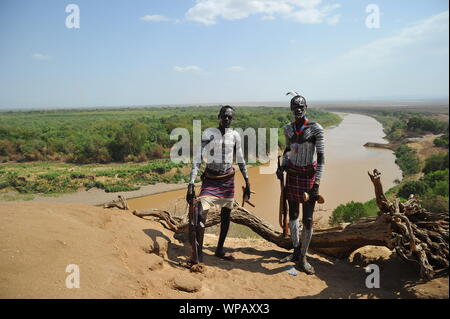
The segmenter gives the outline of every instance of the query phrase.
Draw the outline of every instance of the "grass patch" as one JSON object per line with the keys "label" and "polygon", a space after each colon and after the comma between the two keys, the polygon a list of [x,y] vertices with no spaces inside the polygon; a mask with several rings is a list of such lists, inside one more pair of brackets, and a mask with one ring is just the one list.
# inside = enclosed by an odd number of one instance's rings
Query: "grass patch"
{"label": "grass patch", "polygon": [[29,194],[13,193],[0,193],[0,201],[29,201],[34,199],[34,196]]}

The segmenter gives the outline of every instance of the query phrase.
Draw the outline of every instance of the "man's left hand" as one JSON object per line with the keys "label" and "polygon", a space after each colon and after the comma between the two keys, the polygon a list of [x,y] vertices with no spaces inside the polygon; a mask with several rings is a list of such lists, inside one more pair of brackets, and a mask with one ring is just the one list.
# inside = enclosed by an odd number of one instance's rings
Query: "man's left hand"
{"label": "man's left hand", "polygon": [[308,192],[311,199],[316,200],[318,198],[319,192],[319,184],[315,183],[314,183],[312,188],[311,188],[309,192]]}
{"label": "man's left hand", "polygon": [[246,182],[246,186],[244,192],[244,197],[247,198],[248,201],[250,198],[251,191],[250,187],[250,183],[248,182]]}

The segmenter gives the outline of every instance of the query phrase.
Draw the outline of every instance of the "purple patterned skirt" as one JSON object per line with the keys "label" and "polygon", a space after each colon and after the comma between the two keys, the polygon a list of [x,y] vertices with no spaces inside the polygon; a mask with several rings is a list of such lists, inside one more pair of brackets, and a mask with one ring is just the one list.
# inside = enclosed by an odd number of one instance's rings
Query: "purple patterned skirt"
{"label": "purple patterned skirt", "polygon": [[312,188],[315,180],[317,164],[315,161],[313,164],[306,166],[297,166],[293,164],[289,161],[288,165],[286,181],[285,190],[285,195],[287,200],[293,201],[299,203],[303,203],[303,193],[308,191]]}
{"label": "purple patterned skirt", "polygon": [[235,184],[234,181],[234,168],[230,168],[224,175],[229,175],[228,177],[215,179],[213,178],[208,178],[208,175],[215,177],[211,173],[207,175],[202,175],[202,184],[201,191],[199,197],[204,196],[211,196],[226,199],[233,199],[234,197]]}

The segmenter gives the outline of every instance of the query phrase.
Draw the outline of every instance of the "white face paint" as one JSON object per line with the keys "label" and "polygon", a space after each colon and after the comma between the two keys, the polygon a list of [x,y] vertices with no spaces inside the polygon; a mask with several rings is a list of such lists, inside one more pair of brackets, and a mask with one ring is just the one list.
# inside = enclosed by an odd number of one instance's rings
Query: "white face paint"
{"label": "white face paint", "polygon": [[302,105],[296,105],[292,110],[292,112],[295,118],[295,120],[298,120],[305,117],[306,115],[306,106]]}
{"label": "white face paint", "polygon": [[234,116],[234,112],[232,109],[228,108],[221,114],[220,120],[221,126],[224,128],[229,128],[232,122]]}

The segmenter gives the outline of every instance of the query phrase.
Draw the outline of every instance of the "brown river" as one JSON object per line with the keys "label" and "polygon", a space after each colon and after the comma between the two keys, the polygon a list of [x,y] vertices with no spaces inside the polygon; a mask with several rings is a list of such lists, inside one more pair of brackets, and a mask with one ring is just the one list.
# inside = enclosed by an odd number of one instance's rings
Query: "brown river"
{"label": "brown river", "polygon": [[[316,205],[315,220],[322,226],[326,226],[330,215],[337,206],[352,201],[364,202],[374,198],[374,189],[367,172],[377,168],[382,174],[382,183],[385,191],[395,185],[394,180],[403,178],[401,171],[395,163],[395,157],[392,151],[387,149],[369,148],[363,146],[366,142],[387,143],[383,138],[384,134],[381,124],[371,117],[357,114],[340,114],[344,119],[338,126],[325,129],[325,165],[324,174],[321,181],[320,192],[325,199],[325,203],[321,205]],[[274,226],[278,230],[278,213],[280,186],[275,174],[260,174],[260,167],[253,167],[248,170],[252,191],[257,193],[252,195],[250,201],[255,204],[256,208],[245,206],[252,212]],[[141,209],[156,208],[174,212],[178,215],[184,213],[186,209],[186,203],[184,199],[187,190],[183,189],[128,200],[131,209]],[[240,203],[242,196],[243,177],[237,169],[236,178],[236,193],[235,197]]]}

